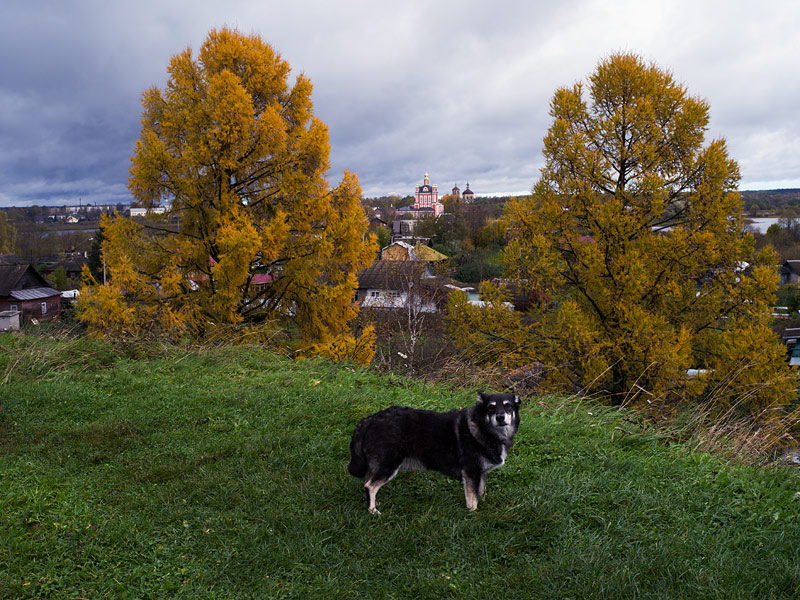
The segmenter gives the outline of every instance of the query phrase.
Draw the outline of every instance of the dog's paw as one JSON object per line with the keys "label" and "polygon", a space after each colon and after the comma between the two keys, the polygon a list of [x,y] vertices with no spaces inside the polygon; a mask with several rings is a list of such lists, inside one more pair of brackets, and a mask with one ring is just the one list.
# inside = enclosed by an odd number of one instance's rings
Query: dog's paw
{"label": "dog's paw", "polygon": [[379,515],[381,514],[379,510],[376,508],[369,508],[368,511],[371,514],[375,515]]}

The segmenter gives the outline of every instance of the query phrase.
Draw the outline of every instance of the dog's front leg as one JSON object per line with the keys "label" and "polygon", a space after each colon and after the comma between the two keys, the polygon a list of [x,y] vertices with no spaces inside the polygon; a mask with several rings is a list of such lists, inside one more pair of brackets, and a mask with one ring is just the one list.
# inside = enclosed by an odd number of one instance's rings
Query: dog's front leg
{"label": "dog's front leg", "polygon": [[486,482],[487,474],[484,472],[480,474],[478,489],[478,494],[481,500],[485,499],[486,491]]}
{"label": "dog's front leg", "polygon": [[466,471],[462,471],[462,475],[464,486],[466,506],[469,511],[473,511],[477,509],[478,501],[478,488],[480,484],[480,474],[476,477],[467,473]]}

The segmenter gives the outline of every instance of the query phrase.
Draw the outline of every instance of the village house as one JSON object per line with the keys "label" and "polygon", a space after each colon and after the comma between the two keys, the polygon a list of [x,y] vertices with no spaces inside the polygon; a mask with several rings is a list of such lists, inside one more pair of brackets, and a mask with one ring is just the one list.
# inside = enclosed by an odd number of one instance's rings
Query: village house
{"label": "village house", "polygon": [[404,261],[417,261],[436,262],[447,259],[447,256],[422,243],[411,244],[403,241],[396,241],[381,250],[381,260]]}
{"label": "village house", "polygon": [[155,214],[163,214],[167,213],[171,206],[157,206],[151,208],[133,207],[129,208],[128,212],[128,216],[132,218],[143,218]]}
{"label": "village house", "polygon": [[788,260],[783,263],[779,269],[780,280],[780,284],[783,285],[791,283],[796,283],[800,282],[800,260]]}
{"label": "village house", "polygon": [[378,207],[369,209],[367,216],[369,224],[369,228],[372,232],[379,227],[387,225],[386,219],[386,215],[384,210]]}
{"label": "village house", "polygon": [[800,340],[800,328],[788,328],[783,331],[782,338],[787,349],[787,353],[789,356],[789,366],[800,366],[800,344],[798,344],[798,340]]}
{"label": "village house", "polygon": [[0,260],[0,312],[7,311],[18,311],[23,320],[35,319],[40,320],[48,320],[56,318],[59,314],[61,309],[61,293],[54,289],[34,267],[13,255],[1,255]]}
{"label": "village house", "polygon": [[393,242],[400,241],[411,241],[416,240],[415,231],[417,221],[413,219],[408,218],[404,219],[397,219],[392,222],[392,233],[391,238]]}
{"label": "village house", "polygon": [[88,251],[70,251],[63,255],[54,255],[39,257],[38,266],[41,274],[49,278],[53,272],[60,267],[63,268],[67,278],[77,281],[81,279],[83,266],[88,264]]}
{"label": "village house", "polygon": [[439,311],[441,302],[436,302],[438,281],[430,266],[424,262],[377,260],[369,267],[361,271],[358,276],[358,286],[355,298],[363,308],[386,309],[406,309],[410,300],[418,311],[424,313],[434,313]]}
{"label": "village house", "polygon": [[[468,294],[470,300],[478,299],[474,288],[437,273],[435,267],[436,260],[421,259],[413,247],[405,247],[414,258],[409,259],[403,258],[377,260],[369,267],[361,271],[358,276],[358,285],[354,300],[361,303],[362,308],[385,309],[406,309],[412,307],[420,313],[436,313],[444,310],[449,294],[458,291]],[[419,249],[427,248],[420,244]],[[423,249],[420,253],[425,256]],[[433,250],[428,248],[432,252],[438,254]]]}

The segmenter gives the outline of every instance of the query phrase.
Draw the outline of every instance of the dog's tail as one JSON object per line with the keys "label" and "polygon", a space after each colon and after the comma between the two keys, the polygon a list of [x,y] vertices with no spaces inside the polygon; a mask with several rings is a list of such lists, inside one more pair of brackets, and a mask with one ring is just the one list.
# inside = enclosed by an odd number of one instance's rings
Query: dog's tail
{"label": "dog's tail", "polygon": [[348,470],[351,475],[360,478],[366,474],[369,468],[363,452],[363,441],[367,426],[367,419],[364,419],[358,423],[351,439],[350,445],[351,459],[348,465]]}

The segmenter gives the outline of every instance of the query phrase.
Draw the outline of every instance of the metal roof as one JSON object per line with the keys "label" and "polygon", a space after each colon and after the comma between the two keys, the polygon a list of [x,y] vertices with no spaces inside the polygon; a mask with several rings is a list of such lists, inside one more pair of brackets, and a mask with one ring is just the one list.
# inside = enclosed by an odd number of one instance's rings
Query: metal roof
{"label": "metal roof", "polygon": [[48,287],[40,287],[38,288],[34,288],[14,290],[10,293],[10,296],[18,300],[24,301],[25,300],[31,300],[42,299],[61,295],[58,291]]}

